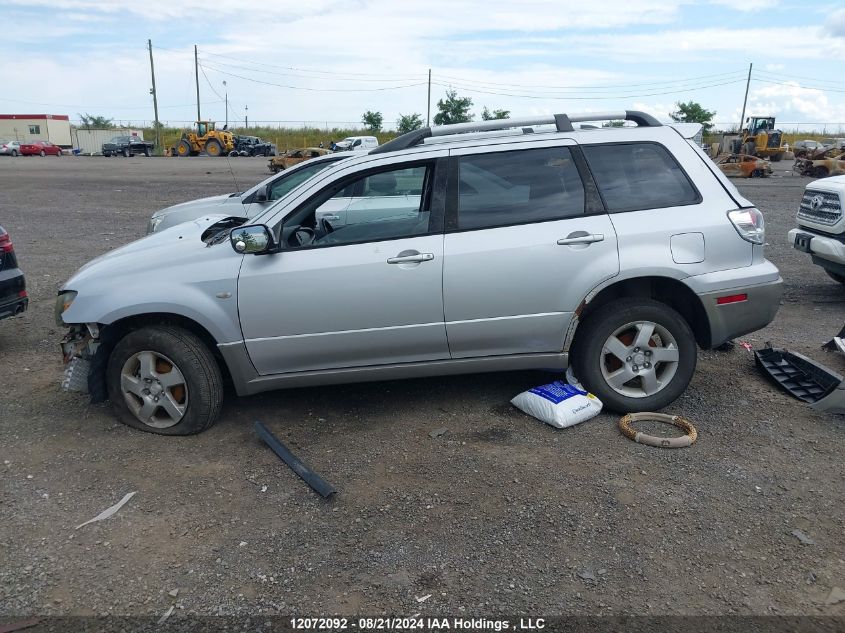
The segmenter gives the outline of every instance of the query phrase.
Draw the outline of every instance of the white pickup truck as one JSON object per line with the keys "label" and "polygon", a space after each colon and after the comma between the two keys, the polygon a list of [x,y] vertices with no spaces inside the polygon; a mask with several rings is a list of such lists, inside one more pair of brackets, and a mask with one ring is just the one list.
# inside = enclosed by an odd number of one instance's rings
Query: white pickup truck
{"label": "white pickup truck", "polygon": [[845,205],[845,175],[811,181],[806,187],[797,216],[798,227],[789,231],[788,238],[795,249],[810,254],[813,263],[822,267],[833,280],[845,285],[845,215],[842,210]]}

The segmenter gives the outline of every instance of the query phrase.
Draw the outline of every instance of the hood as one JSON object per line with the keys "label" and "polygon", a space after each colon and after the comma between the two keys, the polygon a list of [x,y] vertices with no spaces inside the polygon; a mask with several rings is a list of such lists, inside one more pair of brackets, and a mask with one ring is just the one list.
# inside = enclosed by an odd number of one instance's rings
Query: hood
{"label": "hood", "polygon": [[[117,248],[95,258],[84,265],[62,286],[62,290],[79,290],[80,286],[100,276],[105,276],[113,279],[123,277],[127,279],[148,274],[153,277],[165,270],[171,271],[181,265],[194,262],[205,257],[217,257],[221,255],[221,249],[208,245],[203,239],[204,233],[215,224],[229,218],[228,214],[209,214],[150,235]],[[229,248],[225,248],[223,255],[230,253],[236,257],[241,257]],[[228,245],[228,239],[217,244]]]}
{"label": "hood", "polygon": [[[160,210],[154,213],[152,217],[157,217],[171,213],[189,210],[193,208],[209,208],[217,205],[236,204],[241,204],[242,191],[231,194],[225,194],[197,199],[171,206]],[[221,208],[220,213],[226,213]]]}

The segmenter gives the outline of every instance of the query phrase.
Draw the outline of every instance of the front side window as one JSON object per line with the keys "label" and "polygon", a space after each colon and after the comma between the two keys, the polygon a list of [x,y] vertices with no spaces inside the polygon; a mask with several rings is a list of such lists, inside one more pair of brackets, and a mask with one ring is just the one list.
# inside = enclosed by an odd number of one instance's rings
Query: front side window
{"label": "front side window", "polygon": [[[432,163],[384,170],[335,183],[291,215],[283,224],[282,241],[290,248],[349,244],[409,237],[428,233],[431,210],[431,193],[434,168]],[[332,203],[322,206],[332,198]]]}
{"label": "front side window", "polygon": [[311,177],[332,164],[331,160],[314,164],[286,173],[271,184],[268,198],[272,201],[278,200]]}
{"label": "front side window", "polygon": [[565,147],[544,148],[466,156],[460,158],[459,179],[458,230],[489,228],[517,224],[556,220],[583,215],[585,210],[584,186],[569,149]]}
{"label": "front side window", "polygon": [[583,151],[608,212],[619,212],[690,205],[700,203],[701,197],[679,165],[665,147],[656,143],[645,142],[639,143],[610,144],[583,146]]}

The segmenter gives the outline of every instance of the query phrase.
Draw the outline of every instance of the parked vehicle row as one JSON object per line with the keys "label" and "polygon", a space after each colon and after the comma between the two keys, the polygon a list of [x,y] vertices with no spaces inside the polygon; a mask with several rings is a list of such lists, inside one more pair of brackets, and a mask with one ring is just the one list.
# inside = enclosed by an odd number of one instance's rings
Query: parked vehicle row
{"label": "parked vehicle row", "polygon": [[[572,364],[577,377],[613,411],[657,410],[669,404],[685,390],[696,367],[697,351],[766,326],[776,314],[781,291],[780,273],[764,256],[765,231],[762,215],[693,143],[698,124],[664,126],[648,115],[629,111],[606,116],[636,122],[636,127],[575,130],[571,122],[595,120],[599,114],[488,121],[416,130],[370,152],[314,159],[227,201],[217,199],[221,210],[155,233],[94,259],[61,286],[56,305],[57,322],[68,329],[63,342],[69,384],[88,384],[94,401],[109,399],[122,422],[143,430],[172,435],[195,433],[212,426],[220,411],[225,375],[240,396],[286,387],[528,368],[562,371]],[[279,182],[286,193],[252,217],[249,208],[263,195],[267,200]]]}
{"label": "parked vehicle row", "polygon": [[62,148],[48,141],[27,141],[25,142],[0,140],[0,155],[19,156],[30,156],[39,155],[43,157],[48,155],[57,156],[62,156]]}

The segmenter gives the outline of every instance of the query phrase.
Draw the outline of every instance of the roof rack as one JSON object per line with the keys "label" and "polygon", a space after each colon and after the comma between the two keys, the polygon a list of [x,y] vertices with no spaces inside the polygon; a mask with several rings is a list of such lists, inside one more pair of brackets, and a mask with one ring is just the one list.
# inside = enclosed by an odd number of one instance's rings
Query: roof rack
{"label": "roof rack", "polygon": [[503,130],[513,128],[523,128],[524,132],[535,125],[555,125],[558,132],[574,132],[573,122],[624,120],[635,122],[639,127],[657,127],[662,125],[656,118],[644,112],[624,110],[625,111],[574,114],[573,115],[561,114],[547,115],[535,117],[525,117],[461,123],[423,128],[402,135],[370,151],[370,154],[385,153],[409,148],[423,143],[426,138],[448,136],[464,133]]}

